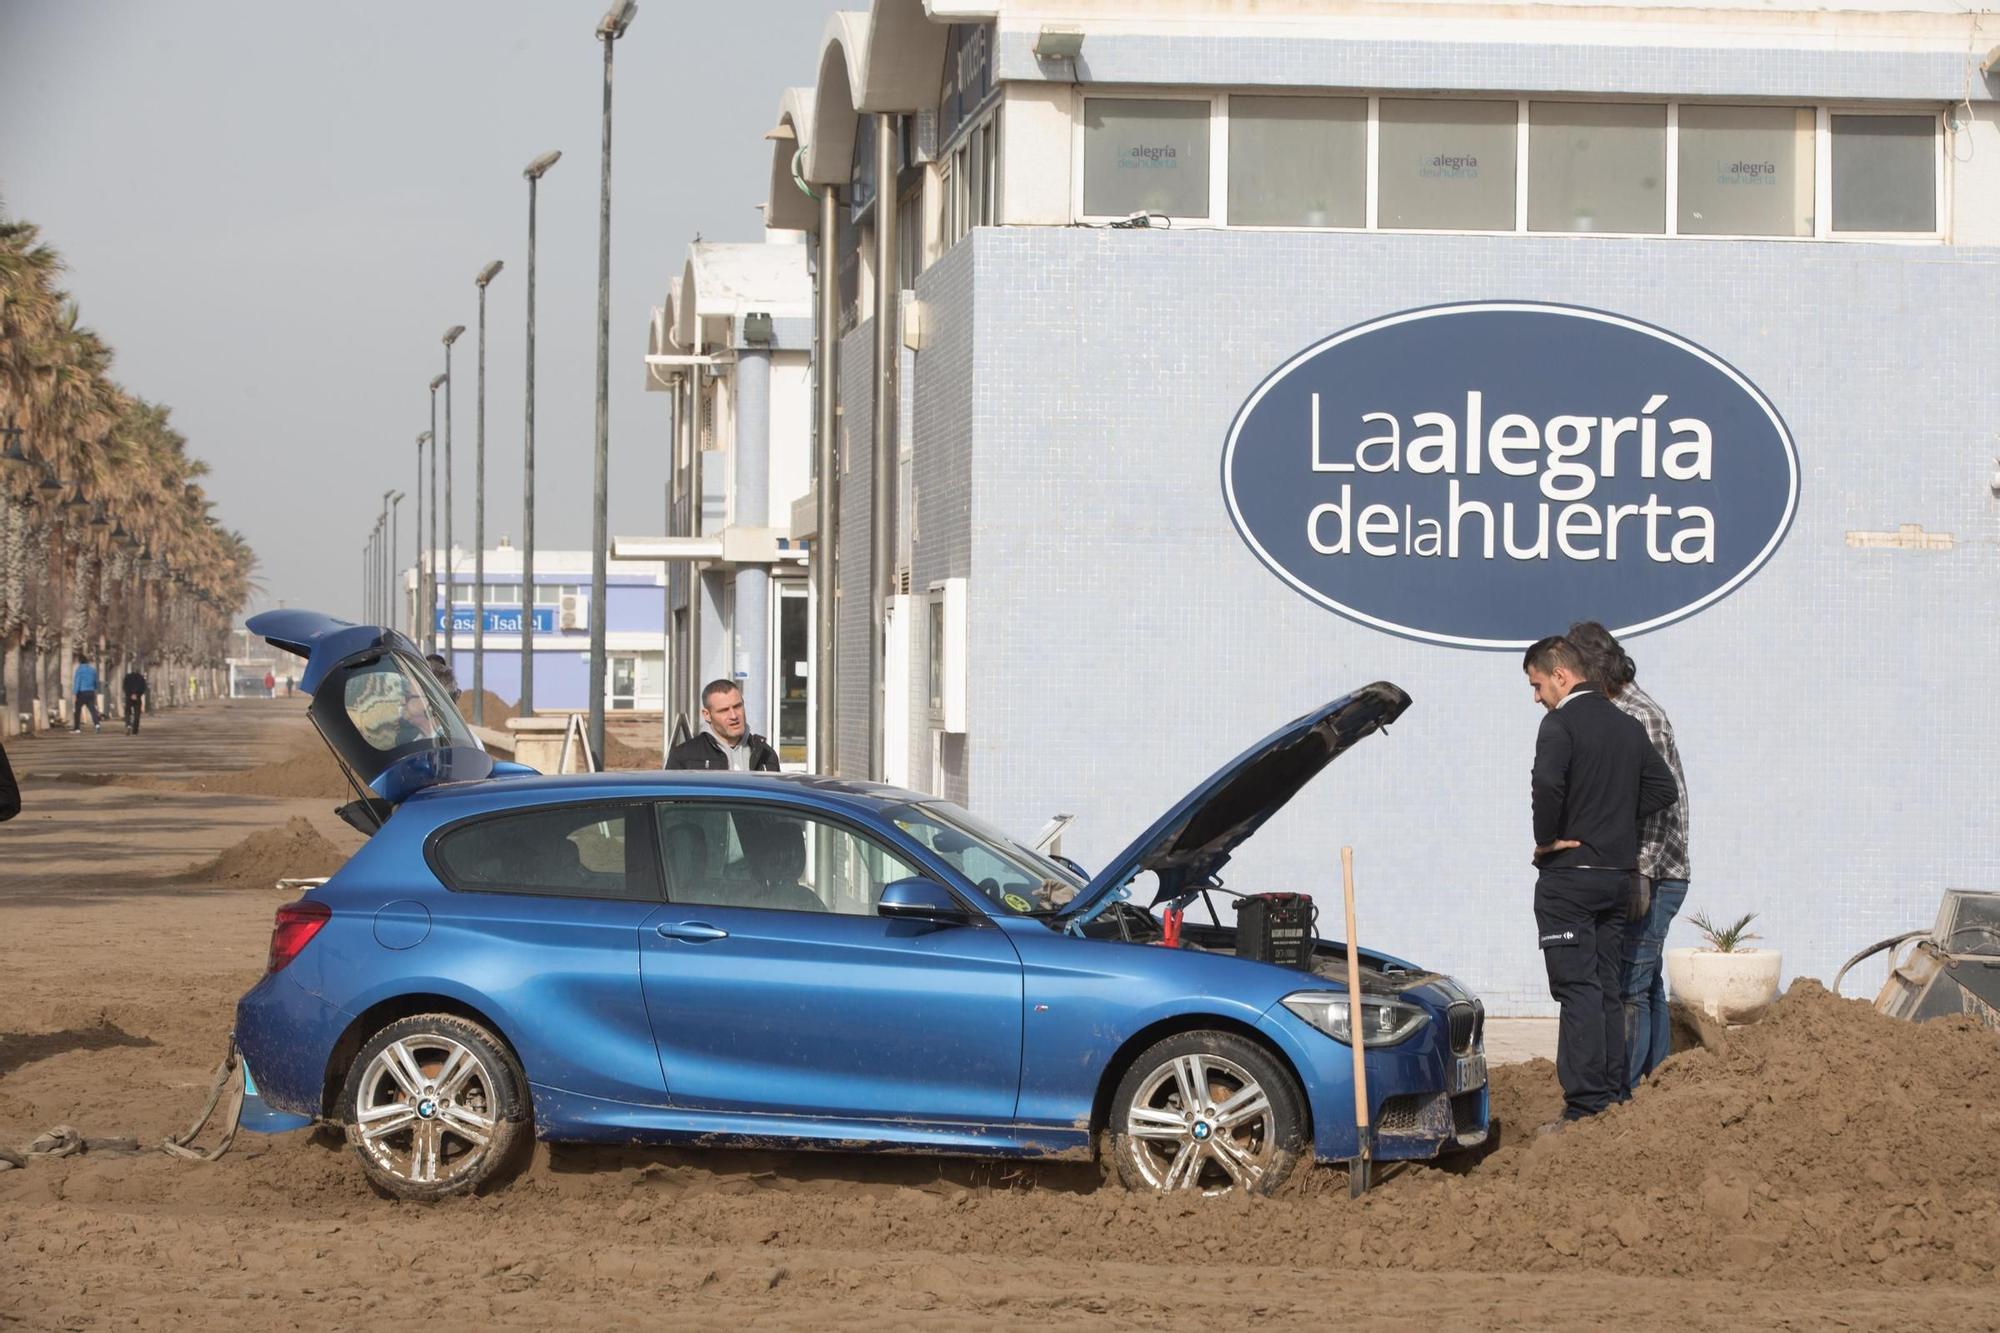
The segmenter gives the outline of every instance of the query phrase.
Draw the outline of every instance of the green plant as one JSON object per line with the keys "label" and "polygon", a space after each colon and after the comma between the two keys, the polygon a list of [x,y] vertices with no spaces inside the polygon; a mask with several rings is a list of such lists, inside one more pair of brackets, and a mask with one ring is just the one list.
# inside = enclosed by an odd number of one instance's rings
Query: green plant
{"label": "green plant", "polygon": [[1732,953],[1742,951],[1745,944],[1762,937],[1746,929],[1758,914],[1750,913],[1725,926],[1718,926],[1704,913],[1696,913],[1691,918],[1691,923],[1706,940],[1710,948],[1720,953]]}

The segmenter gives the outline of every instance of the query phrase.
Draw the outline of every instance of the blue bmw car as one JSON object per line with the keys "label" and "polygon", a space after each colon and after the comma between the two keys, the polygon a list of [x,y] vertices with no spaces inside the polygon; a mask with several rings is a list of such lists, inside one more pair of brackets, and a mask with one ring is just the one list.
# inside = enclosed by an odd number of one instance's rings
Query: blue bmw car
{"label": "blue bmw car", "polygon": [[[1269,1193],[1300,1164],[1358,1158],[1350,1042],[1365,1045],[1374,1159],[1423,1159],[1482,1143],[1489,1127],[1480,1002],[1449,978],[1382,954],[1362,952],[1362,1033],[1351,1032],[1342,947],[1319,939],[1292,895],[1239,896],[1230,927],[1217,874],[1236,848],[1335,757],[1407,709],[1407,694],[1373,683],[1285,725],[1199,785],[1095,875],[1034,850],[944,800],[880,785],[805,775],[649,772],[547,777],[485,753],[403,635],[289,609],[252,618],[249,628],[303,658],[310,716],[355,785],[342,815],[370,840],[332,879],[278,910],[266,976],[239,1002],[234,1035],[266,1125],[339,1124],[370,1181],[392,1197],[429,1200],[474,1190],[507,1170],[535,1137],[557,1142],[785,1146],[1084,1160],[1104,1152],[1134,1190]],[[1181,915],[1206,896],[1209,925]]]}

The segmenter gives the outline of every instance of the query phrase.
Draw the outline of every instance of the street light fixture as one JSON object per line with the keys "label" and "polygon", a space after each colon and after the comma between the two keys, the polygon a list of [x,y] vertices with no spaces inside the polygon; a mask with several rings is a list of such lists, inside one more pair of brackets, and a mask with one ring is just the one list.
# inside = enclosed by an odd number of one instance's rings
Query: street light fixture
{"label": "street light fixture", "polygon": [[385,610],[387,618],[384,623],[391,629],[395,629],[399,610],[397,591],[400,583],[398,561],[400,544],[399,535],[399,520],[400,502],[405,496],[405,492],[395,491],[390,497],[390,526],[389,555],[383,583]]}
{"label": "street light fixture", "polygon": [[526,349],[522,574],[524,620],[518,712],[524,717],[533,715],[535,604],[535,517],[534,484],[536,230],[538,183],[542,176],[561,159],[561,151],[553,150],[536,157],[522,172],[529,183],[526,314]]}
{"label": "street light fixture", "polygon": [[25,431],[16,423],[16,419],[11,413],[5,426],[0,428],[0,436],[6,440],[4,452],[0,452],[0,462],[15,463],[25,463],[31,461],[21,448],[20,440]]}
{"label": "street light fixture", "polygon": [[475,573],[472,722],[483,725],[483,664],[486,587],[484,575],[484,477],[485,449],[484,414],[486,394],[486,298],[488,286],[503,268],[503,261],[496,259],[479,271],[475,278],[478,295],[478,343],[475,488]]}
{"label": "street light fixture", "polygon": [[[445,351],[444,391],[445,396],[444,465],[443,499],[444,513],[443,544],[445,603],[448,625],[455,625],[456,585],[456,562],[453,529],[452,383],[451,366],[451,352],[453,344],[465,331],[465,325],[454,325],[441,336]],[[454,630],[449,632],[448,644],[456,637]],[[450,653],[448,648],[446,655],[449,662]]]}
{"label": "street light fixture", "polygon": [[[438,534],[438,472],[437,468],[438,438],[436,434],[437,414],[437,390],[447,382],[447,377],[441,374],[430,380],[431,412],[431,429],[428,433],[431,465],[430,476],[429,539],[431,581],[431,590],[429,599],[431,652],[439,652],[437,627],[439,563]],[[446,632],[449,636],[449,601],[446,605]],[[449,641],[447,637],[446,644],[447,661]]]}
{"label": "street light fixture", "polygon": [[596,34],[603,46],[602,132],[597,352],[597,380],[593,491],[593,535],[590,625],[589,745],[600,768],[605,750],[604,732],[606,585],[608,541],[608,374],[613,56],[615,42],[624,35],[636,12],[636,0],[617,0],[601,19]]}
{"label": "street light fixture", "polygon": [[[423,603],[425,618],[424,624],[413,637],[428,650],[435,644],[435,580],[426,571],[432,557],[425,554],[424,519],[424,446],[434,439],[432,432],[426,430],[416,437],[418,453],[417,486],[415,512],[416,580],[429,590]],[[432,475],[432,532],[435,533],[435,465],[433,448]],[[413,620],[417,614],[413,600]]]}

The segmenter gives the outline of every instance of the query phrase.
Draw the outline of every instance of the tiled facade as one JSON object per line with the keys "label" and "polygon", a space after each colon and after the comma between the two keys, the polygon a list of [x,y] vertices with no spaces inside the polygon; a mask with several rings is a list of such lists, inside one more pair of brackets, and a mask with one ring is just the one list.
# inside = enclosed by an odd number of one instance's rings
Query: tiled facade
{"label": "tiled facade", "polygon": [[[1800,514],[1771,564],[1718,606],[1630,643],[1645,683],[1676,719],[1693,799],[1693,910],[1725,917],[1756,910],[1766,942],[1786,951],[1788,973],[1827,976],[1862,944],[1929,921],[1943,887],[2000,885],[2000,849],[1980,833],[2000,756],[2000,627],[1989,613],[2000,574],[2000,504],[1988,489],[2000,395],[1983,371],[2000,347],[2000,251],[1737,243],[1682,247],[1606,239],[980,228],[919,280],[927,340],[913,359],[918,500],[915,582],[968,573],[973,671],[965,776],[942,793],[1023,834],[1060,809],[1079,815],[1065,849],[1089,866],[1104,860],[1198,779],[1284,719],[1370,679],[1394,680],[1416,699],[1402,723],[1342,760],[1245,848],[1223,877],[1234,888],[1336,890],[1339,845],[1357,847],[1362,928],[1373,944],[1454,970],[1505,1013],[1549,1010],[1531,919],[1527,773],[1538,717],[1514,657],[1421,644],[1357,626],[1299,597],[1256,561],[1228,520],[1217,473],[1224,432],[1244,398],[1273,367],[1314,339],[1377,315],[1432,303],[1523,296],[1608,309],[1672,329],[1727,358],[1770,395],[1793,429],[1803,466]],[[1847,537],[1910,523],[1954,535],[1948,550],[1868,549]],[[847,541],[866,533],[865,468],[843,488]],[[847,381],[865,390],[867,325],[848,340]],[[861,704],[843,663],[843,720],[856,745]],[[917,715],[911,774],[928,775],[930,738]],[[913,695],[926,657],[920,633],[911,642]],[[844,597],[844,643],[864,625]]]}

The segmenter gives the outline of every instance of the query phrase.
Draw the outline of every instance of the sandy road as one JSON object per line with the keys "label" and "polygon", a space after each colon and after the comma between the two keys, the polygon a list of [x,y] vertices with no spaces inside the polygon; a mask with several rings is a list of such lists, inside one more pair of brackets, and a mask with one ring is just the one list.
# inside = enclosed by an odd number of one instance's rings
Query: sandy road
{"label": "sandy road", "polygon": [[[2000,1327],[2000,1291],[1974,1251],[2000,1251],[2000,1226],[1988,1211],[1964,1214],[1964,1260],[1905,1270],[1864,1256],[1869,1235],[1898,1239],[1872,1202],[1848,1234],[1774,1250],[1766,1242],[1791,1205],[1789,1179],[1744,1200],[1742,1220],[1721,1220],[1698,1180],[1608,1169],[1573,1189],[1563,1173],[1590,1170],[1592,1142],[1558,1156],[1516,1140],[1471,1174],[1407,1171],[1357,1206],[1328,1172],[1291,1197],[1265,1202],[1142,1199],[1098,1186],[1094,1174],[826,1155],[542,1151],[526,1176],[498,1195],[432,1207],[393,1205],[371,1196],[337,1140],[298,1133],[275,1140],[247,1135],[222,1163],[198,1167],[158,1155],[77,1157],[0,1174],[0,1325],[40,1328],[151,1327],[352,1328],[439,1322],[510,1327],[742,1326],[817,1328],[1318,1326],[1364,1318],[1374,1328]],[[55,1122],[151,1140],[182,1125],[198,1104],[238,995],[259,975],[277,891],[182,882],[173,876],[256,830],[300,814],[345,847],[357,841],[330,813],[331,801],[181,793],[53,778],[61,772],[139,774],[152,781],[245,768],[283,755],[308,734],[295,703],[198,707],[160,718],[137,741],[113,734],[23,742],[10,751],[23,778],[28,811],[0,831],[0,1142],[16,1146]],[[1551,1098],[1545,1066],[1529,1066],[1495,1095],[1504,1114],[1532,1123]],[[1811,1198],[1824,1210],[1851,1206],[1870,1185],[1839,1179]],[[1640,1122],[1600,1128],[1604,1147]],[[1910,1214],[1951,1204],[1913,1195]]]}

